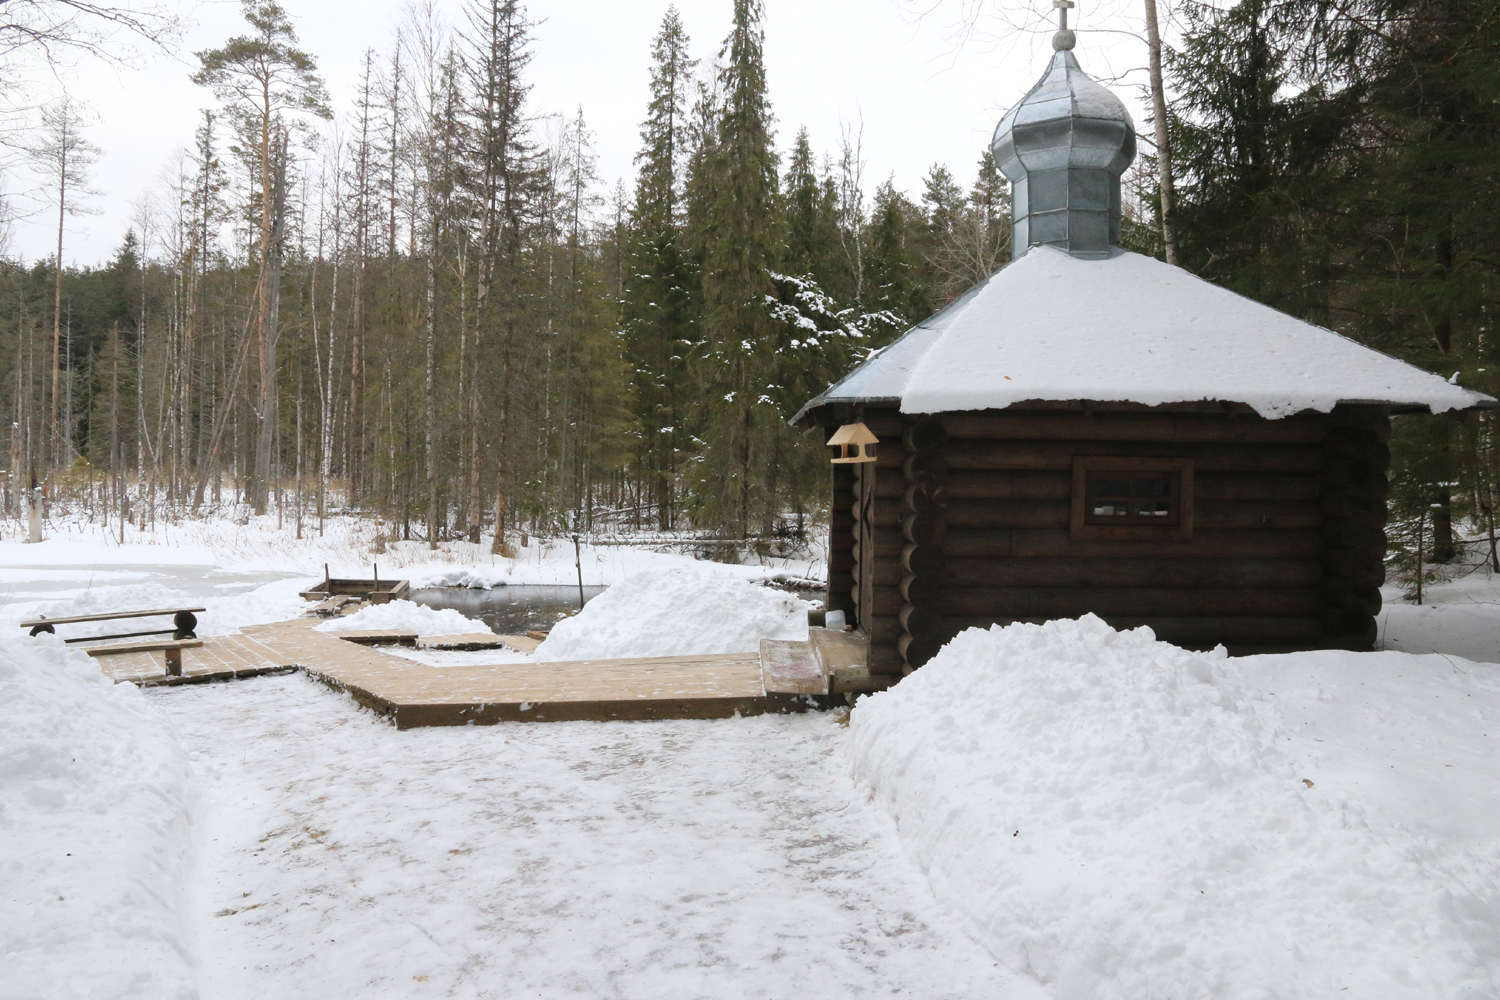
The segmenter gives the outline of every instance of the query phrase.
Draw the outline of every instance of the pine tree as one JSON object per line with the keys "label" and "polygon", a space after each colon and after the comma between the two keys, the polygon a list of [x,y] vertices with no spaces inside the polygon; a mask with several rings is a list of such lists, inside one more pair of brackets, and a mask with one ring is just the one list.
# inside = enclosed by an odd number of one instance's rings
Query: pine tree
{"label": "pine tree", "polygon": [[270,483],[278,397],[276,349],[280,333],[279,310],[281,286],[288,148],[291,131],[303,124],[306,117],[331,118],[326,93],[313,58],[296,47],[297,36],[285,11],[272,0],[243,0],[242,13],[252,32],[229,40],[223,48],[197,53],[201,64],[193,82],[210,88],[225,104],[241,138],[240,154],[252,168],[257,189],[256,214],[260,271],[257,301],[260,384],[257,406],[258,435],[251,498],[257,513],[265,513]]}
{"label": "pine tree", "polygon": [[786,236],[779,270],[772,275],[776,285],[771,313],[778,326],[775,350],[776,371],[770,396],[782,413],[790,416],[805,402],[865,358],[870,348],[900,322],[887,314],[862,311],[852,299],[853,287],[846,270],[839,236],[838,193],[832,177],[817,174],[807,133],[803,127],[794,142],[783,184],[783,217]]}

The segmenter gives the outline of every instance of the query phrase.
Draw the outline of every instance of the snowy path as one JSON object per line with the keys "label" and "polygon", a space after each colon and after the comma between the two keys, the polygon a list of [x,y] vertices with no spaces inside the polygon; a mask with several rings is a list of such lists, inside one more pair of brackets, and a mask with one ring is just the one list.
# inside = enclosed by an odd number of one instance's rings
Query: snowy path
{"label": "snowy path", "polygon": [[898,843],[891,823],[851,782],[842,746],[847,732],[825,714],[712,722],[586,723],[397,731],[300,675],[153,693],[194,758],[205,791],[198,824],[200,891],[193,910],[204,999],[332,997],[845,997],[869,995],[1005,1000],[1043,996],[1036,984],[1009,975],[942,910]]}

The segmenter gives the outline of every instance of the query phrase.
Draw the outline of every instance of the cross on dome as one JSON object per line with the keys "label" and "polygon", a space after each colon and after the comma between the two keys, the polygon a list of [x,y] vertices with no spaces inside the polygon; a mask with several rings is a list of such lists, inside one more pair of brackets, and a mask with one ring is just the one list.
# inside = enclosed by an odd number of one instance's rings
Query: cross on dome
{"label": "cross on dome", "polygon": [[1053,0],[1053,6],[1058,10],[1059,18],[1059,27],[1053,38],[1053,46],[1055,51],[1067,51],[1073,49],[1076,42],[1076,35],[1068,26],[1068,10],[1077,6],[1072,0]]}

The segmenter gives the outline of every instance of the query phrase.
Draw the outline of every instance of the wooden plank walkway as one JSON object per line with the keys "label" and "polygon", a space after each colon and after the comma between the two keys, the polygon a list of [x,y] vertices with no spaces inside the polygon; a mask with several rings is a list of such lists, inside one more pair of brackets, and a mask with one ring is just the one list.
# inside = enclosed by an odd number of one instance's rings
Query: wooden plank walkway
{"label": "wooden plank walkway", "polygon": [[439,725],[491,724],[503,721],[544,721],[726,717],[810,708],[814,702],[800,694],[765,690],[759,653],[540,663],[515,663],[454,667],[432,667],[343,640],[343,633],[315,631],[315,618],[247,628],[245,633],[332,687],[348,692],[356,701],[390,718],[399,729]]}
{"label": "wooden plank walkway", "polygon": [[[204,638],[202,647],[184,650],[183,677],[167,677],[161,652],[136,652],[98,657],[100,665],[112,679],[147,685],[170,685],[229,679],[300,669],[386,717],[401,729],[425,726],[491,724],[506,721],[633,720],[676,718],[713,718],[801,710],[829,704],[831,674],[823,665],[818,643],[768,641],[760,651],[732,654],[536,663],[528,662],[435,668],[367,645],[369,634],[319,631],[314,627],[327,619],[309,618],[245,628],[242,634]],[[479,635],[430,637],[421,644],[434,648],[472,643],[514,645],[514,637]],[[841,660],[860,659],[852,651],[841,650]]]}
{"label": "wooden plank walkway", "polygon": [[166,677],[165,653],[157,651],[96,655],[95,659],[105,674],[118,682],[126,681],[148,686],[162,686],[234,679],[296,669],[296,664],[286,660],[277,652],[245,634],[203,638],[201,646],[182,650],[183,672],[181,677]]}

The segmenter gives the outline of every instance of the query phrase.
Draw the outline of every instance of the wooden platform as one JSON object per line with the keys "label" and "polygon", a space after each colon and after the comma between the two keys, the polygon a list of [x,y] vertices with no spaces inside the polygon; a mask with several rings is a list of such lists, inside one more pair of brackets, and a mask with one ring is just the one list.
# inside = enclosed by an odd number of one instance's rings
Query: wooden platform
{"label": "wooden platform", "polygon": [[[308,618],[247,628],[239,635],[206,638],[201,648],[184,650],[183,677],[167,679],[160,651],[100,656],[99,663],[112,678],[148,685],[170,685],[237,678],[300,669],[386,717],[401,729],[426,726],[492,724],[504,721],[633,720],[677,718],[716,718],[826,707],[845,692],[865,689],[868,676],[862,665],[863,638],[832,633],[803,642],[764,642],[760,651],[730,654],[538,663],[532,662],[436,667],[391,654],[367,644],[372,637],[382,642],[403,641],[408,634],[391,631],[379,634],[316,630],[320,618]],[[430,637],[421,643],[428,648],[462,648],[467,643],[516,646],[515,637],[478,635]]]}
{"label": "wooden platform", "polygon": [[96,661],[106,675],[117,681],[127,681],[146,686],[163,686],[235,679],[297,669],[296,663],[286,662],[280,654],[244,634],[204,638],[201,646],[182,650],[183,672],[181,677],[166,677],[165,654],[160,651],[107,654],[107,647],[98,647],[91,651]]}

